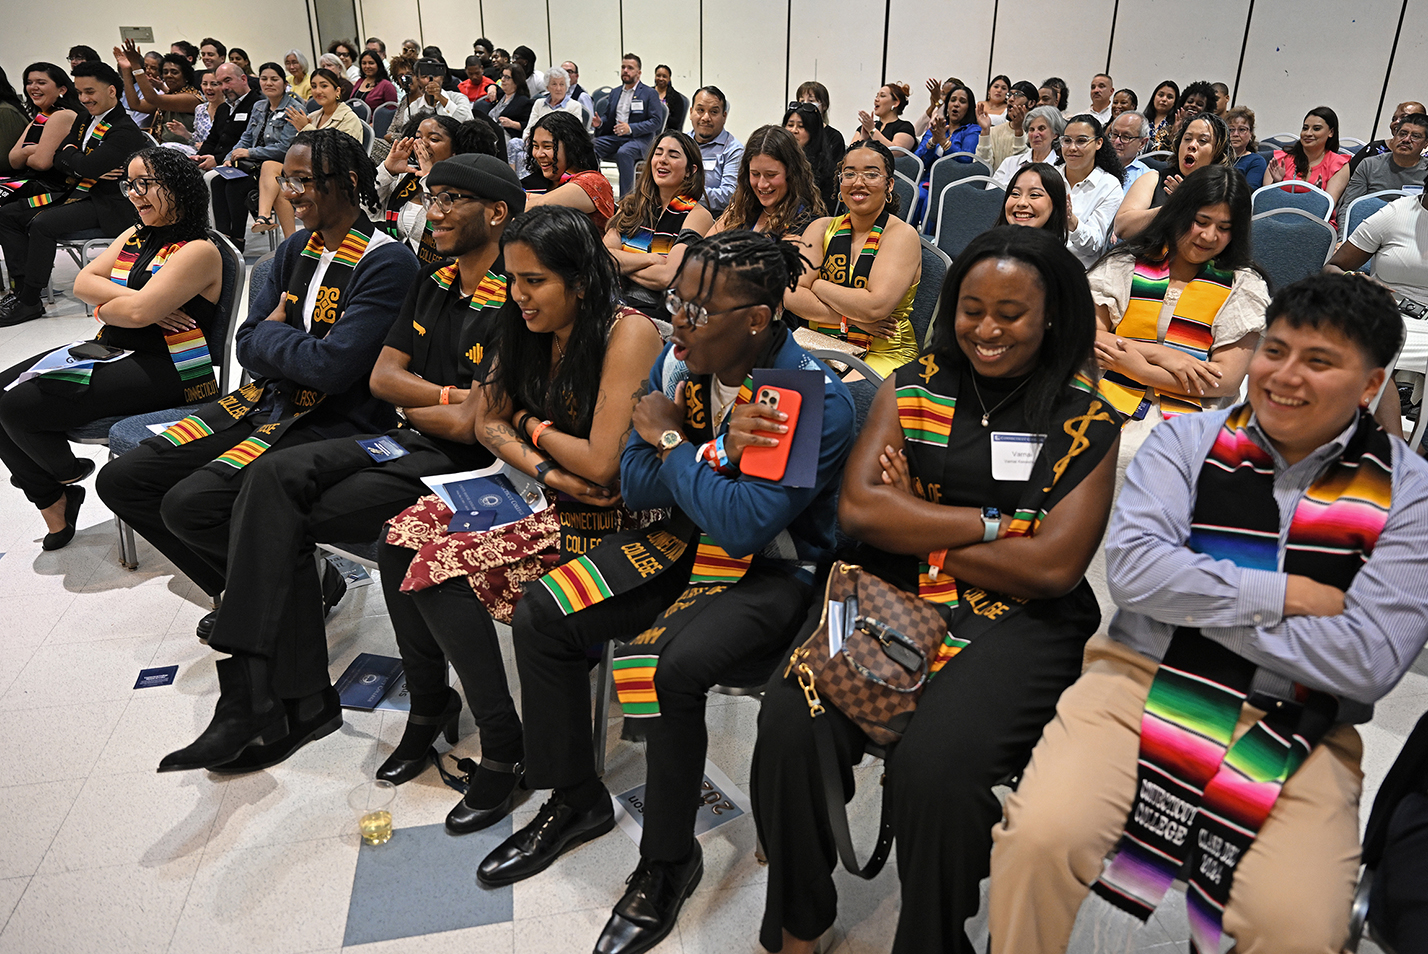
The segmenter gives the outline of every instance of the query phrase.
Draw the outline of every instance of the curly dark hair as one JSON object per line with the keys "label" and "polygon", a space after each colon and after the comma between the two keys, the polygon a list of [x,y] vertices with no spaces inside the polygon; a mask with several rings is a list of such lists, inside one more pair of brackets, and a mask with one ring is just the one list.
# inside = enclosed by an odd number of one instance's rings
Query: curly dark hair
{"label": "curly dark hair", "polygon": [[[54,105],[52,110],[68,109],[78,113],[86,112],[78,99],[70,75],[59,66],[48,62],[40,61],[28,65],[21,75],[21,89],[28,85],[28,76],[33,72],[44,72],[53,83],[64,91]],[[26,94],[24,101],[25,112],[32,119],[38,114],[38,110]]]}
{"label": "curly dark hair", "polygon": [[514,242],[526,245],[545,268],[558,275],[568,290],[583,292],[563,360],[551,373],[551,333],[530,332],[513,297],[496,316],[495,346],[497,359],[486,383],[493,388],[494,400],[509,399],[514,404],[553,422],[561,430],[580,438],[588,437],[598,396],[609,327],[619,286],[619,271],[588,216],[565,206],[540,206],[514,218],[504,229],[500,240],[503,254]]}
{"label": "curly dark hair", "polygon": [[[126,160],[125,170],[135,158],[142,162],[148,174],[158,180],[158,186],[166,192],[178,214],[178,219],[162,228],[170,230],[174,240],[192,240],[206,238],[208,233],[209,191],[198,165],[187,156],[175,150],[157,146],[150,146],[135,152]],[[139,231],[142,236],[147,230],[141,225]]]}
{"label": "curly dark hair", "polygon": [[402,138],[411,138],[416,136],[422,123],[428,120],[435,121],[446,133],[452,142],[452,155],[471,153],[480,153],[499,157],[497,150],[497,139],[490,125],[474,121],[460,122],[449,116],[429,114],[420,114],[410,119],[402,131]]}
{"label": "curly dark hair", "polygon": [[[564,146],[567,172],[576,173],[599,169],[599,159],[594,149],[592,138],[586,133],[582,120],[562,110],[547,113],[541,116],[531,128],[532,139],[536,130],[547,130],[556,144],[557,152]],[[527,153],[526,168],[529,173],[538,175],[541,171],[532,154]]]}
{"label": "curly dark hair", "polygon": [[900,208],[901,200],[894,186],[895,161],[893,155],[886,145],[871,139],[849,143],[837,165],[836,175],[841,177],[842,169],[848,155],[859,149],[868,149],[878,154],[884,166],[884,175],[888,184],[885,200],[887,210],[896,216]]}
{"label": "curly dark hair", "polygon": [[196,73],[190,60],[185,55],[174,53],[167,53],[162,58],[162,64],[173,64],[180,69],[183,80],[183,85],[180,89],[189,89],[196,86]]}
{"label": "curly dark hair", "polygon": [[775,322],[780,322],[784,292],[794,289],[807,264],[795,245],[768,233],[734,230],[701,239],[689,245],[672,284],[677,284],[685,270],[693,267],[701,270],[699,286],[701,298],[707,296],[720,275],[725,274],[756,299],[753,303],[767,305]]}
{"label": "curly dark hair", "polygon": [[[311,150],[314,175],[330,177],[330,181],[336,181],[340,190],[352,205],[376,209],[382,207],[375,188],[376,173],[375,166],[359,141],[346,133],[331,127],[317,130],[305,129],[294,137],[289,148],[304,146]],[[357,180],[355,186],[348,176],[349,172],[355,174]],[[316,187],[323,192],[327,188],[319,182]]]}

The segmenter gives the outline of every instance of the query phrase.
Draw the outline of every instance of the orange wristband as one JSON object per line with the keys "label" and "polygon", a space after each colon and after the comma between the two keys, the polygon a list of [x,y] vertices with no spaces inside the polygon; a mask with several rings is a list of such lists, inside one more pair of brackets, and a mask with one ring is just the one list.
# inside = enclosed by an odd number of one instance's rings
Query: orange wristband
{"label": "orange wristband", "polygon": [[95,305],[93,309],[93,316],[96,321],[101,321],[100,316],[100,305]]}
{"label": "orange wristband", "polygon": [[449,405],[449,399],[452,386],[443,386],[440,391],[440,405]]}
{"label": "orange wristband", "polygon": [[944,548],[929,553],[927,562],[929,566],[928,577],[932,582],[936,582],[940,572],[943,569],[948,551]]}
{"label": "orange wristband", "polygon": [[531,436],[531,441],[532,445],[538,448],[538,440],[544,430],[551,426],[553,422],[549,420],[544,420],[535,428]]}

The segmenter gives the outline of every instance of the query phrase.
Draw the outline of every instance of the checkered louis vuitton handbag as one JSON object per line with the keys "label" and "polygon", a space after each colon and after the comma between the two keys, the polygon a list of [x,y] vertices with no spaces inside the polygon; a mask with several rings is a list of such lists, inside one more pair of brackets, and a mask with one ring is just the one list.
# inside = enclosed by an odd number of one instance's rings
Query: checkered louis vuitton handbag
{"label": "checkered louis vuitton handbag", "polygon": [[929,674],[929,665],[947,633],[947,623],[931,603],[901,590],[856,565],[837,562],[829,575],[821,624],[792,654],[787,672],[793,673],[802,687],[815,723],[814,737],[830,822],[840,856],[847,870],[864,878],[873,878],[885,863],[893,839],[885,802],[877,847],[867,865],[859,865],[848,828],[841,779],[830,730],[823,716],[825,703],[832,705],[857,724],[874,743],[887,748],[899,741],[911,718]]}

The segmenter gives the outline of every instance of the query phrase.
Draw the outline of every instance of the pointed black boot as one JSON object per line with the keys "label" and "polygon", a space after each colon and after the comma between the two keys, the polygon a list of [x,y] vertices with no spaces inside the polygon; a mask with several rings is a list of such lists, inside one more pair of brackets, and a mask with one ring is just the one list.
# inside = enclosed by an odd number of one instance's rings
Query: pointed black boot
{"label": "pointed black boot", "polygon": [[188,746],[163,757],[158,768],[159,772],[192,770],[220,765],[235,759],[251,744],[273,744],[288,734],[288,720],[283,702],[274,694],[269,677],[268,660],[257,656],[239,655],[216,662],[221,694],[212,721],[198,739]]}

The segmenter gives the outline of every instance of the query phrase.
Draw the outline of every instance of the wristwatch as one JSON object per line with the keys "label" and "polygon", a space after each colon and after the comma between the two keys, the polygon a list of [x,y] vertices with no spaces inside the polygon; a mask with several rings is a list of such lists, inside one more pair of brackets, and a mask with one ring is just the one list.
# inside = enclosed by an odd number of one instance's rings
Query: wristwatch
{"label": "wristwatch", "polygon": [[668,452],[683,443],[685,439],[684,435],[680,431],[672,429],[667,429],[660,435],[658,443],[658,449],[663,452]]}
{"label": "wristwatch", "polygon": [[551,460],[545,460],[535,465],[535,477],[542,485],[546,485],[546,475],[552,470],[556,469],[556,464]]}
{"label": "wristwatch", "polygon": [[990,542],[996,540],[1000,530],[1001,513],[997,507],[983,507],[981,513],[984,526],[984,534],[981,542]]}

